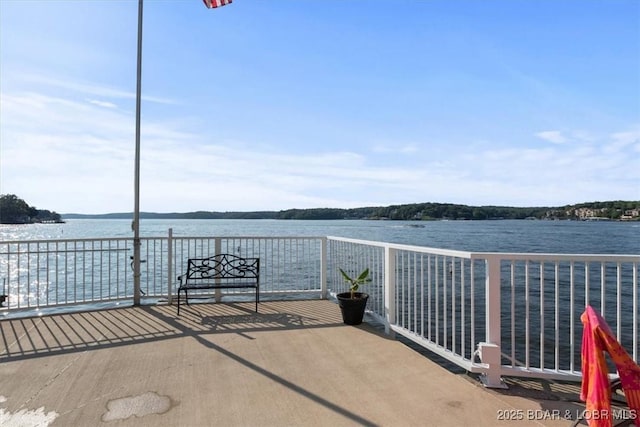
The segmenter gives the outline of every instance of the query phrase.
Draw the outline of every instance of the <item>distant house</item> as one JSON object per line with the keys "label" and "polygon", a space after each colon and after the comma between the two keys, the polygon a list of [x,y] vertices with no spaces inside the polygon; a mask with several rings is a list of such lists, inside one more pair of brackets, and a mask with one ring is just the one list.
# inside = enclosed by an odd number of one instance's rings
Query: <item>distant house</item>
{"label": "distant house", "polygon": [[607,208],[596,209],[583,207],[581,208],[575,208],[573,215],[579,219],[584,220],[597,218],[602,216],[607,210]]}
{"label": "distant house", "polygon": [[622,220],[630,220],[639,219],[640,217],[640,209],[628,209],[630,210],[625,210],[624,214],[619,218]]}

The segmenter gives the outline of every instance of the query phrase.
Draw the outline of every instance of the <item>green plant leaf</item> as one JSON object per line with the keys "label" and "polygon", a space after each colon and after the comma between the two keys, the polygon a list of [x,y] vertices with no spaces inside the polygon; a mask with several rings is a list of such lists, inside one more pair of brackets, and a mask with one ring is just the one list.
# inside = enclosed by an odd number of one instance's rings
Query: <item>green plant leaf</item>
{"label": "green plant leaf", "polygon": [[349,283],[350,288],[349,288],[353,298],[354,292],[358,291],[360,285],[364,284],[372,280],[368,277],[370,272],[369,268],[367,268],[363,271],[360,274],[357,278],[353,278],[348,275],[343,269],[339,268],[340,273],[346,282]]}
{"label": "green plant leaf", "polygon": [[343,269],[339,268],[339,270],[343,277],[345,281],[350,282],[352,282],[352,279],[350,277]]}
{"label": "green plant leaf", "polygon": [[369,274],[369,268],[366,268],[358,277],[356,280],[360,283],[363,283],[367,281],[371,281],[372,280],[368,278]]}

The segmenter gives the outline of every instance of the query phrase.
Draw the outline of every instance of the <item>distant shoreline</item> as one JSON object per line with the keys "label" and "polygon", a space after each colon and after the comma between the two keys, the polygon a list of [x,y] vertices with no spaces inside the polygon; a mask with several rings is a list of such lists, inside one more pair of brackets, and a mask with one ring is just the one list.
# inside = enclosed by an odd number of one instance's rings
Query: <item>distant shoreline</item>
{"label": "distant shoreline", "polygon": [[[173,217],[146,217],[141,215],[139,219],[174,220],[227,220],[231,219],[236,220],[263,220],[286,221],[342,221],[393,221],[432,222],[441,221],[564,221],[587,222],[640,222],[640,219],[629,220],[625,219],[597,218],[578,219],[572,218],[557,219],[519,218],[498,218],[476,219],[454,219],[444,218],[422,219],[401,219],[379,218],[340,218],[324,219],[320,218],[312,219],[286,218],[195,218]],[[70,219],[102,220],[106,219],[119,220],[132,220],[133,213],[127,217],[116,217],[98,214],[94,215],[88,214],[73,214],[69,216],[62,215],[65,220]],[[63,220],[58,222],[41,222],[46,224],[61,223],[67,223]]]}
{"label": "distant shoreline", "polygon": [[[545,220],[568,220],[601,221],[613,220],[630,221],[640,221],[640,201],[608,201],[584,203],[559,207],[514,207],[492,206],[474,206],[444,203],[421,203],[397,205],[382,207],[366,207],[345,209],[339,208],[317,208],[274,211],[228,212],[200,211],[180,213],[175,212],[167,213],[141,212],[139,215],[141,219],[291,219],[318,220],[347,220],[351,219],[370,220],[394,220],[417,221],[442,220],[498,220],[502,219]],[[69,213],[61,215],[63,219],[133,219],[133,213],[82,214]]]}

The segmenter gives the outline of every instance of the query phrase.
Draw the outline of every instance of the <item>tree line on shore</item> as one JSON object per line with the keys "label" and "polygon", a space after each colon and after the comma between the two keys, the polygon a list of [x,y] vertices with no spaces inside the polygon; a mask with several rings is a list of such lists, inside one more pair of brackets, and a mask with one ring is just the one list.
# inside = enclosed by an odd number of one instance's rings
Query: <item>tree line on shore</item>
{"label": "tree line on shore", "polygon": [[23,200],[12,194],[0,195],[0,223],[5,224],[27,224],[32,223],[55,222],[57,223],[64,222],[60,214],[47,210],[38,209],[29,205]]}
{"label": "tree line on shore", "polygon": [[[579,213],[581,208],[597,211],[597,218],[615,220],[622,218],[630,210],[640,210],[640,201],[609,201],[576,204],[559,207],[521,207],[477,206],[443,203],[423,203],[394,205],[383,207],[366,207],[345,209],[339,208],[326,208],[292,209],[277,211],[229,212],[201,211],[182,213],[161,213],[141,212],[140,217],[144,219],[286,219],[309,220],[359,219],[382,220],[484,220],[507,219],[584,219]],[[132,213],[112,213],[99,215],[65,214],[64,218],[76,218],[131,219]],[[640,216],[636,216],[635,220],[640,220]]]}
{"label": "tree line on shore", "polygon": [[[507,219],[585,219],[585,209],[597,214],[586,218],[592,218],[616,220],[630,216],[628,212],[633,212],[632,219],[640,221],[640,201],[606,201],[604,202],[592,202],[556,207],[524,207],[478,206],[444,203],[423,203],[392,205],[384,207],[331,208],[292,209],[277,211],[227,212],[203,211],[180,213],[161,213],[141,212],[140,217],[144,219],[282,219],[315,220],[354,219],[387,220],[484,220]],[[43,210],[30,206],[26,202],[15,195],[0,195],[0,224],[15,224],[53,222],[64,222],[62,218],[127,219],[132,218],[132,213],[114,213],[94,215],[80,214],[60,214],[47,210]]]}

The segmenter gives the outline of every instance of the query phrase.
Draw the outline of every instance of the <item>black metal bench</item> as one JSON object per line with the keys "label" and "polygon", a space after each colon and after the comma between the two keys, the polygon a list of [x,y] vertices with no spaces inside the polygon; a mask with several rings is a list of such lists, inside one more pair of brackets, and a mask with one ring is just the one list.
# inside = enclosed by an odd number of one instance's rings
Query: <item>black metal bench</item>
{"label": "black metal bench", "polygon": [[230,254],[220,254],[205,258],[188,258],[187,272],[177,277],[180,282],[178,290],[178,305],[177,314],[180,315],[180,293],[184,290],[185,300],[189,306],[188,291],[193,290],[226,289],[255,288],[256,300],[256,312],[258,312],[259,294],[259,258],[245,258]]}

